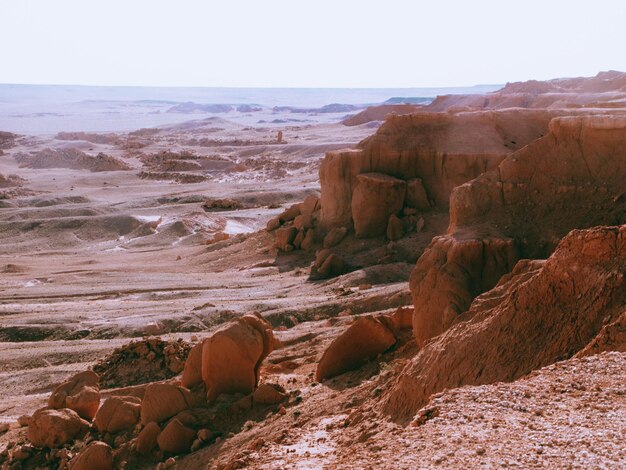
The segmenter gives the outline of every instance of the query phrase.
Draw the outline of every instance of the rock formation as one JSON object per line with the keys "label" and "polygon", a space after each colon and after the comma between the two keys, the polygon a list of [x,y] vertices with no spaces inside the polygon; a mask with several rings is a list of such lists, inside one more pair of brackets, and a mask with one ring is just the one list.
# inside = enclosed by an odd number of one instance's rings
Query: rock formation
{"label": "rock formation", "polygon": [[36,411],[31,418],[28,425],[28,438],[35,446],[53,448],[61,446],[86,433],[89,427],[89,423],[81,418],[75,411],[66,408],[61,410],[49,409],[41,409]]}
{"label": "rock formation", "polygon": [[82,418],[88,420],[93,419],[100,404],[99,381],[98,375],[91,371],[86,371],[75,375],[69,380],[58,386],[49,397],[48,406],[55,409],[68,408],[75,411]]}
{"label": "rock formation", "polygon": [[415,306],[414,334],[420,346],[450,326],[458,315],[466,310],[475,296],[493,287],[502,275],[510,271],[518,258],[542,258],[550,254],[560,239],[572,229],[605,224],[620,224],[626,222],[626,201],[623,197],[626,172],[626,119],[620,117],[588,116],[555,118],[550,124],[550,133],[508,157],[495,169],[455,189],[451,195],[450,210],[451,220],[447,235],[435,239],[419,260],[412,274],[410,284]]}
{"label": "rock formation", "polygon": [[510,275],[504,276],[495,288],[476,298],[468,311],[461,315],[450,329],[427,344],[406,367],[390,390],[385,405],[388,412],[397,417],[412,415],[432,394],[445,389],[471,384],[484,384],[500,381],[512,381],[533,370],[562,359],[568,358],[592,344],[605,334],[604,327],[619,320],[626,304],[626,224],[619,227],[598,227],[586,230],[573,230],[559,245],[548,261],[520,261]]}

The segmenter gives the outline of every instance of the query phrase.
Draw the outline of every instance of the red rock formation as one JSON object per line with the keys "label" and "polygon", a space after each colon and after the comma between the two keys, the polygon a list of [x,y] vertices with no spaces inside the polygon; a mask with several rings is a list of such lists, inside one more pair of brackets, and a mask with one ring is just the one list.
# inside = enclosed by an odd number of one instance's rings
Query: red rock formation
{"label": "red rock formation", "polygon": [[212,401],[222,393],[226,394],[239,393],[249,394],[256,388],[259,378],[259,370],[262,362],[272,350],[274,341],[271,325],[258,314],[248,314],[217,331],[213,336],[204,341],[202,351],[201,374],[207,389],[207,400]]}
{"label": "red rock formation", "polygon": [[80,417],[89,420],[93,419],[98,409],[100,403],[99,382],[99,376],[92,371],[87,371],[77,374],[67,381],[59,385],[53,392],[49,398],[48,402],[48,406],[55,409],[69,408],[77,412]]}
{"label": "red rock formation", "polygon": [[605,224],[620,224],[626,222],[626,198],[622,197],[626,175],[626,118],[601,116],[558,118],[551,122],[549,134],[508,157],[495,169],[455,189],[452,193],[450,207],[451,221],[447,236],[436,238],[418,261],[410,282],[415,307],[414,333],[420,347],[429,339],[444,331],[454,322],[456,316],[466,310],[475,296],[494,286],[501,275],[509,271],[519,257],[541,258],[550,254],[560,239],[572,229]]}
{"label": "red rock formation", "polygon": [[188,389],[171,384],[153,383],[146,387],[143,399],[141,405],[141,423],[145,425],[151,422],[161,422],[173,416],[182,411],[192,407],[197,403],[197,399],[192,395]]}
{"label": "red rock formation", "polygon": [[453,388],[469,384],[484,384],[499,381],[511,381],[548,364],[570,357],[595,341],[603,332],[603,327],[619,320],[626,304],[626,224],[619,227],[599,227],[587,230],[573,230],[559,245],[547,262],[521,261],[512,273],[502,279],[496,288],[477,298],[467,312],[459,317],[456,324],[437,338],[428,343],[406,367],[390,390],[385,403],[386,410],[397,417],[408,417],[427,401],[430,395],[447,388]]}

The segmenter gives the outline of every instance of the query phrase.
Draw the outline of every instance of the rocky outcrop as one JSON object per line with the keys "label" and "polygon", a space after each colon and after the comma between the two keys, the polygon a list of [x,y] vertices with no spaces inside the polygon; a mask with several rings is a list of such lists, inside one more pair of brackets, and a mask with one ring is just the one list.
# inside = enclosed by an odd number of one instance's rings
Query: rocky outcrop
{"label": "rocky outcrop", "polygon": [[450,210],[451,220],[447,236],[436,238],[418,261],[410,282],[415,307],[414,334],[420,346],[452,325],[458,315],[466,310],[475,296],[494,286],[501,275],[509,271],[518,258],[543,258],[550,254],[560,239],[571,230],[605,224],[620,224],[626,222],[626,200],[623,181],[626,177],[626,118],[599,116],[557,118],[550,123],[550,133],[508,157],[495,169],[455,189],[451,195]]}
{"label": "rocky outcrop", "polygon": [[267,355],[273,350],[274,340],[271,325],[258,314],[248,314],[217,331],[214,335],[204,341],[202,350],[201,375],[207,390],[207,400],[212,401],[222,393],[226,394],[239,393],[248,394],[254,391],[258,383],[260,366]]}
{"label": "rocky outcrop", "polygon": [[385,233],[390,215],[398,215],[403,208],[406,190],[406,184],[403,180],[379,173],[362,173],[357,176],[357,184],[352,196],[351,207],[352,217],[354,221],[354,228],[356,237],[374,237]]}
{"label": "rocky outcrop", "polygon": [[411,114],[420,110],[423,106],[407,104],[382,104],[384,105],[371,106],[355,115],[343,120],[342,124],[346,126],[355,126],[360,125],[374,121],[383,121],[387,116],[392,114],[399,115]]}
{"label": "rocky outcrop", "polygon": [[99,380],[99,376],[90,370],[77,374],[67,381],[59,385],[53,392],[49,398],[48,402],[48,406],[55,409],[69,408],[75,411],[82,418],[88,420],[92,420],[96,414],[100,403]]}
{"label": "rocky outcrop", "polygon": [[409,416],[425,403],[430,395],[444,389],[471,384],[484,384],[500,381],[511,381],[545,365],[570,357],[595,341],[598,336],[603,334],[603,327],[618,321],[626,303],[626,224],[619,227],[600,227],[587,230],[573,230],[559,245],[548,261],[520,261],[511,274],[503,277],[497,287],[475,299],[469,310],[457,319],[457,323],[437,338],[429,342],[405,368],[389,391],[385,404],[386,410],[396,417]]}

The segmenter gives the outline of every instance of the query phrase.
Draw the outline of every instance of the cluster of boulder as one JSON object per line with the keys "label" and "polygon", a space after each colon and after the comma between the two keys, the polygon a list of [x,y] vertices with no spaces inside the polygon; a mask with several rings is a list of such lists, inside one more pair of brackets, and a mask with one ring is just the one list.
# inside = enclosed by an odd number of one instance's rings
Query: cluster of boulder
{"label": "cluster of boulder", "polygon": [[29,458],[38,448],[50,449],[44,458],[48,466],[69,464],[73,470],[104,470],[124,466],[135,459],[163,460],[168,456],[190,452],[218,439],[224,430],[217,429],[222,424],[232,422],[235,414],[248,412],[253,408],[279,404],[289,398],[280,386],[268,384],[259,385],[260,368],[263,361],[274,348],[274,338],[270,324],[258,314],[248,314],[225,326],[194,347],[185,363],[181,380],[172,380],[112,390],[105,395],[100,389],[100,377],[93,371],[81,372],[60,385],[50,395],[47,407],[37,410],[33,415],[22,420],[28,427],[28,438],[32,445],[27,452],[22,445],[9,451],[9,461]]}

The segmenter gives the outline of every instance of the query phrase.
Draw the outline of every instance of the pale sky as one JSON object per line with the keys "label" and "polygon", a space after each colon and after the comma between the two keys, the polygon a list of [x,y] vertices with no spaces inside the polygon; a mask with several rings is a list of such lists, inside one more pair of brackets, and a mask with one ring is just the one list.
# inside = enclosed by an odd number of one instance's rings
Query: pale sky
{"label": "pale sky", "polygon": [[0,83],[112,85],[264,87],[424,87],[503,83],[510,81],[589,75],[608,69],[626,71],[626,0],[428,0],[310,0],[0,0]]}

